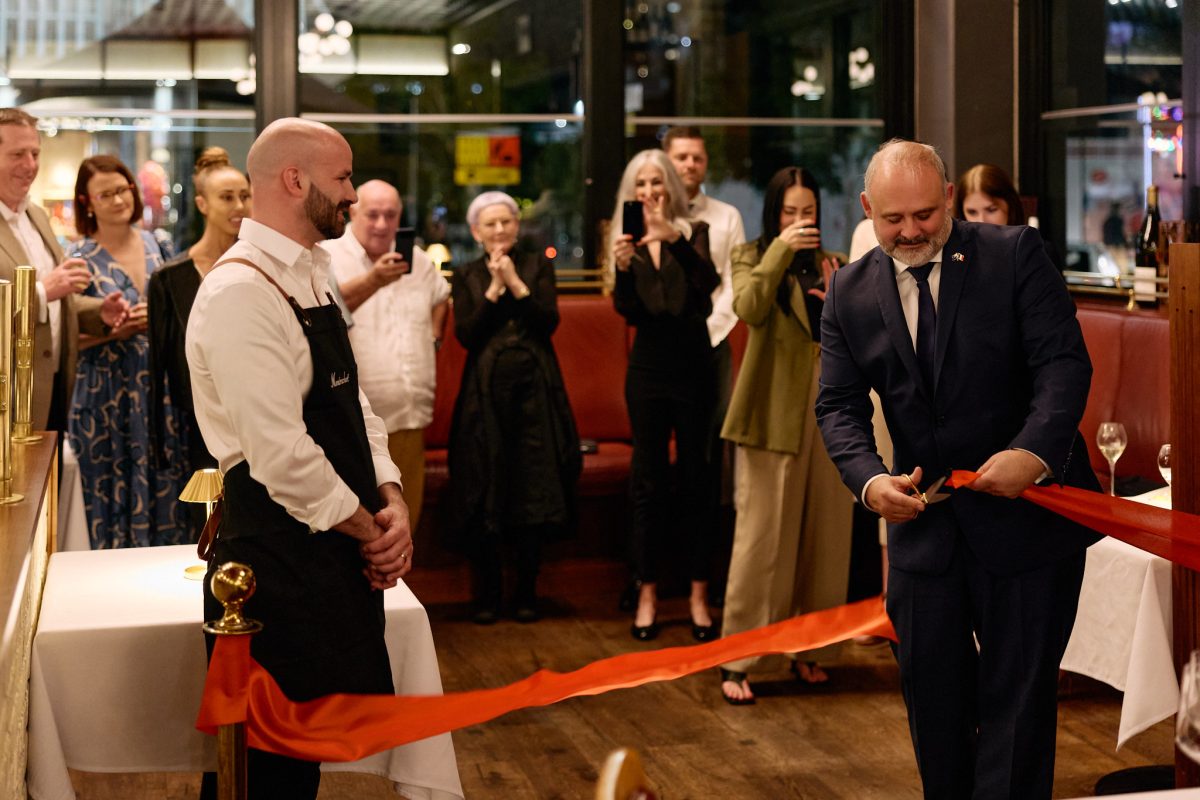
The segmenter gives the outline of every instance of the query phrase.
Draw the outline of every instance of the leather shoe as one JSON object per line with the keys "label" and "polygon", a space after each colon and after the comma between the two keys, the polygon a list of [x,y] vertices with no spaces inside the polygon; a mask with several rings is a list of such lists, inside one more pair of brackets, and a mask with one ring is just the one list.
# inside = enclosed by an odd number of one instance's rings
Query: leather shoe
{"label": "leather shoe", "polygon": [[655,639],[659,633],[659,626],[656,621],[646,626],[631,625],[631,634],[634,639],[640,641],[649,641]]}
{"label": "leather shoe", "polygon": [[484,607],[476,611],[471,618],[473,623],[480,625],[491,625],[496,623],[499,619],[499,615],[497,611],[490,607]]}
{"label": "leather shoe", "polygon": [[534,603],[521,603],[516,609],[514,615],[515,620],[520,623],[527,624],[536,622],[540,619],[540,615]]}
{"label": "leather shoe", "polygon": [[716,624],[700,625],[693,622],[691,630],[693,639],[699,642],[706,642],[717,638]]}

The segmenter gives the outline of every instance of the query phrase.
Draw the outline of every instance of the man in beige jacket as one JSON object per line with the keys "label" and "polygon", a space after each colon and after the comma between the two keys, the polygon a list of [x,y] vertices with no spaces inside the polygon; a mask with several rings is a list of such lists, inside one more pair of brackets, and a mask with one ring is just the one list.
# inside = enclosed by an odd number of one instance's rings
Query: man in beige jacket
{"label": "man in beige jacket", "polygon": [[49,225],[47,214],[29,200],[29,190],[39,171],[40,141],[35,118],[15,107],[0,109],[0,280],[15,281],[16,266],[29,265],[37,269],[37,316],[33,354],[33,398],[31,420],[34,429],[64,430],[72,393],[80,327],[88,334],[105,335],[106,327],[118,325],[128,310],[128,304],[117,291],[103,299],[74,297],[87,286],[91,276],[83,259],[66,259]]}

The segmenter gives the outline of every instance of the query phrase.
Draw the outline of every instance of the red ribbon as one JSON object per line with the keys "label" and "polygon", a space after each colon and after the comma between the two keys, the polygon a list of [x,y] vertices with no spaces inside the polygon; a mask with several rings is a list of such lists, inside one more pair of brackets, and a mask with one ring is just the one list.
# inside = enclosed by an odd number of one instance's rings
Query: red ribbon
{"label": "red ribbon", "polygon": [[[1200,571],[1200,516],[1179,511],[1168,510],[1113,496],[1067,486],[1030,487],[1020,495],[1027,500],[1094,530],[1191,569]],[[966,487],[980,476],[972,471],[954,470],[947,484],[956,488]]]}
{"label": "red ribbon", "polygon": [[212,735],[220,725],[244,722],[250,747],[306,760],[337,762],[353,761],[390,748],[487,721],[514,710],[547,705],[572,697],[591,695],[680,677],[751,656],[812,650],[863,634],[896,638],[880,597],[796,617],[699,645],[625,654],[598,661],[566,674],[543,669],[509,686],[434,696],[359,695],[336,694],[298,704],[288,700],[268,673],[251,658],[249,636],[219,636],[209,667],[197,728]]}

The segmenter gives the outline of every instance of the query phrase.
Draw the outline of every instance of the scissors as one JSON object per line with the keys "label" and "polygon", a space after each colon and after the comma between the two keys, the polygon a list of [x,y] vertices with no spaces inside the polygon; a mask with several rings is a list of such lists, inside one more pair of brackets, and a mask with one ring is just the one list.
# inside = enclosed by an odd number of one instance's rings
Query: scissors
{"label": "scissors", "polygon": [[951,475],[945,474],[938,478],[923,491],[914,482],[909,474],[905,473],[904,476],[909,482],[915,492],[915,496],[927,505],[943,501],[951,497],[952,489],[947,486],[943,492],[944,485]]}

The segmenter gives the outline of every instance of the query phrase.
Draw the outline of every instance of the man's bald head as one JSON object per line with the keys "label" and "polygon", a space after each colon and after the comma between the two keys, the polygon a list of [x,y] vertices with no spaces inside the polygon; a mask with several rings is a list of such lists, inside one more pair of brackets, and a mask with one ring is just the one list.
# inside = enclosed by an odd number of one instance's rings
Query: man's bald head
{"label": "man's bald head", "polygon": [[392,250],[402,211],[402,202],[397,189],[383,180],[370,180],[357,188],[358,202],[350,209],[351,229],[359,242],[372,260]]}
{"label": "man's bald head", "polygon": [[247,156],[247,168],[257,199],[252,218],[309,248],[324,239],[339,237],[344,229],[344,212],[356,199],[350,180],[352,173],[352,151],[340,133],[323,123],[295,118],[285,118],[269,124],[254,142]]}

